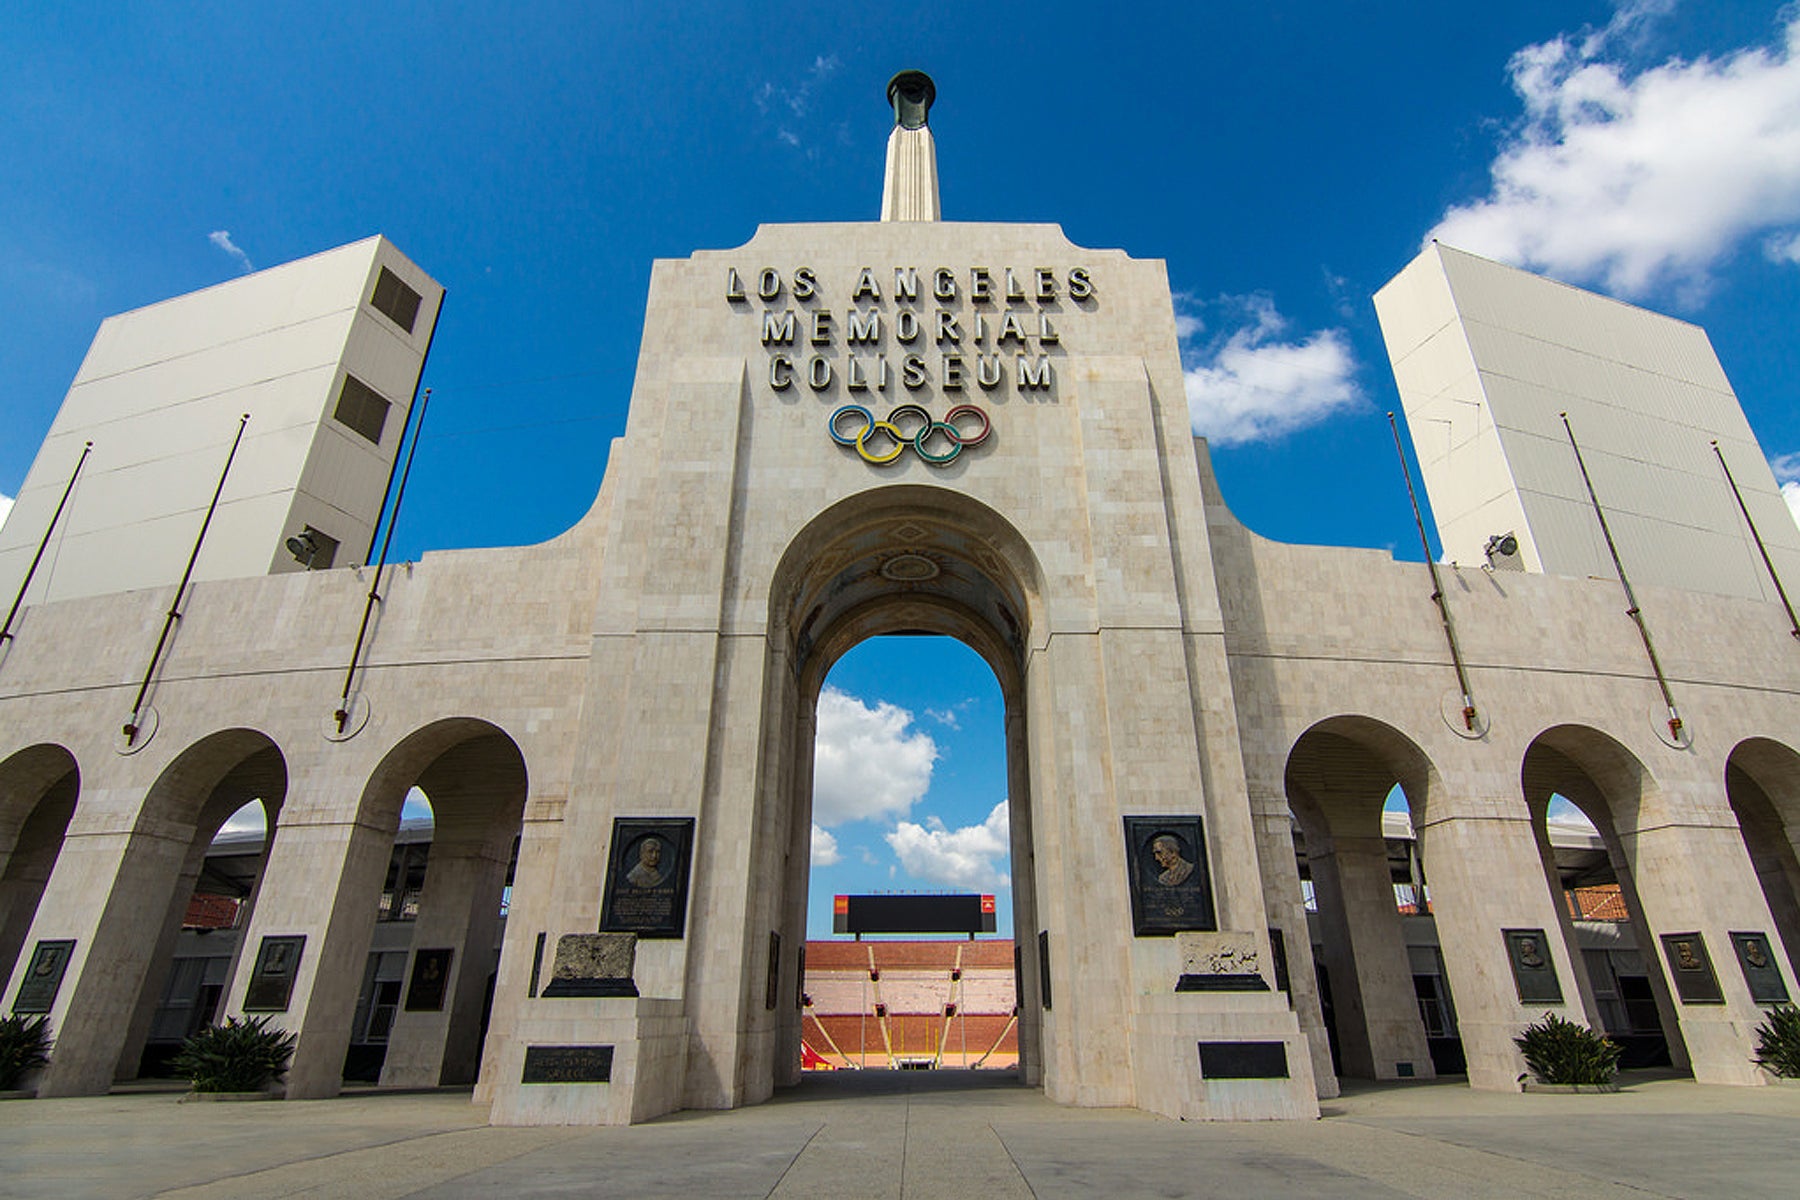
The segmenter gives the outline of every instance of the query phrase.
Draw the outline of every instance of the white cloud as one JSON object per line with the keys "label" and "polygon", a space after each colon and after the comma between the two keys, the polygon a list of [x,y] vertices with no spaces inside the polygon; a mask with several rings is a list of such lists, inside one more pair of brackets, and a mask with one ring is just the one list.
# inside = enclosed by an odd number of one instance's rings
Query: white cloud
{"label": "white cloud", "polygon": [[864,818],[904,815],[929,788],[938,749],[928,733],[910,731],[914,715],[908,710],[883,701],[871,707],[839,689],[827,686],[819,696],[814,771],[814,819],[822,828]]}
{"label": "white cloud", "polygon": [[924,825],[902,820],[885,838],[904,868],[914,877],[954,887],[973,889],[1010,887],[1010,876],[1000,870],[999,861],[1009,853],[1010,835],[1007,801],[1000,802],[982,824],[950,830],[935,816],[927,818]]}
{"label": "white cloud", "polygon": [[1741,48],[1722,57],[1667,61],[1643,70],[1628,65],[1630,42],[1646,20],[1668,9],[1668,3],[1625,4],[1607,27],[1526,47],[1513,56],[1508,69],[1526,113],[1491,165],[1492,189],[1487,198],[1451,208],[1428,237],[1480,254],[1638,297],[1667,282],[1696,297],[1706,288],[1711,269],[1746,240],[1761,238],[1771,258],[1800,261],[1800,71],[1800,15],[1790,15],[1777,45]]}
{"label": "white cloud", "polygon": [[237,261],[244,273],[251,273],[254,268],[247,254],[233,242],[230,232],[226,230],[215,230],[208,235],[208,241]]}
{"label": "white cloud", "polygon": [[811,849],[810,856],[811,866],[815,868],[834,865],[843,860],[835,836],[814,823],[811,827]]}
{"label": "white cloud", "polygon": [[1796,522],[1800,525],[1800,452],[1776,455],[1769,460],[1769,466],[1780,486],[1781,494]]}
{"label": "white cloud", "polygon": [[13,498],[4,494],[0,494],[0,527],[3,527],[10,512],[13,506],[14,500]]}
{"label": "white cloud", "polygon": [[1363,395],[1354,381],[1355,360],[1342,329],[1323,329],[1301,338],[1282,340],[1288,324],[1267,296],[1225,297],[1222,302],[1240,308],[1247,322],[1210,348],[1210,352],[1185,372],[1185,387],[1193,432],[1221,446],[1274,439],[1322,420],[1359,403]]}

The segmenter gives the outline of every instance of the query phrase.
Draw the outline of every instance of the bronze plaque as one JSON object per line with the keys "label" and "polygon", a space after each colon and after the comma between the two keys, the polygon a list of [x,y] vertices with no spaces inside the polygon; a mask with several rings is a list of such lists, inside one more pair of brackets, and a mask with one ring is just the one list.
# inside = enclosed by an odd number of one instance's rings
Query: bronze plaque
{"label": "bronze plaque", "polygon": [[15,998],[12,1008],[14,1014],[43,1014],[51,1012],[69,961],[76,943],[73,939],[60,940],[43,940],[38,942]]}
{"label": "bronze plaque", "polygon": [[1695,932],[1660,935],[1666,959],[1680,1002],[1690,1004],[1724,1004],[1724,998],[1701,933]]}
{"label": "bronze plaque", "polygon": [[613,1045],[530,1045],[526,1049],[521,1082],[527,1084],[580,1084],[609,1082],[614,1050]]}
{"label": "bronze plaque", "polygon": [[410,983],[404,1007],[405,1011],[442,1011],[454,950],[450,948],[430,948],[419,950],[415,953]]}
{"label": "bronze plaque", "polygon": [[684,936],[690,859],[695,825],[694,818],[615,818],[600,929],[609,932],[631,932],[642,938],[678,939]]}
{"label": "bronze plaque", "polygon": [[1789,993],[1780,971],[1776,952],[1766,934],[1758,932],[1733,932],[1730,936],[1753,1001],[1759,1004],[1786,1004],[1789,1000]]}
{"label": "bronze plaque", "polygon": [[1184,931],[1212,931],[1217,930],[1201,818],[1196,816],[1124,817],[1124,826],[1134,935],[1139,936],[1165,936]]}
{"label": "bronze plaque", "polygon": [[263,936],[252,977],[246,991],[243,1007],[245,1011],[287,1011],[306,939],[304,935]]}
{"label": "bronze plaque", "polygon": [[779,990],[779,976],[781,961],[781,937],[777,931],[769,931],[767,973],[765,991],[765,1010],[773,1010],[777,1007]]}
{"label": "bronze plaque", "polygon": [[1544,929],[1505,929],[1503,933],[1519,1002],[1526,1005],[1547,1004],[1561,1005],[1563,997]]}

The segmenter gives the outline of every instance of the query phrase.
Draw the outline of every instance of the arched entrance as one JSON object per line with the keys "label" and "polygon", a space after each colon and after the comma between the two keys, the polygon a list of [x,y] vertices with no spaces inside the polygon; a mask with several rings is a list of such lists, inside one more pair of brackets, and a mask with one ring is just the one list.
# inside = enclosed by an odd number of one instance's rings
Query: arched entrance
{"label": "arched entrance", "polygon": [[1725,777],[1728,800],[1738,820],[1744,843],[1791,966],[1800,974],[1800,859],[1796,853],[1796,839],[1800,839],[1800,755],[1784,744],[1765,738],[1751,738],[1735,747],[1727,762]]}
{"label": "arched entrance", "polygon": [[[1643,813],[1654,806],[1657,785],[1642,762],[1620,743],[1598,729],[1565,724],[1545,731],[1533,740],[1524,757],[1521,780],[1545,872],[1588,1023],[1625,1045],[1624,1065],[1648,1065],[1667,1061],[1684,1070],[1690,1066],[1676,1007],[1661,965],[1656,937],[1645,915],[1636,880],[1637,841]],[[1574,807],[1593,827],[1601,848],[1587,853],[1566,835],[1559,837],[1552,823],[1552,804],[1560,798]],[[1580,908],[1582,890],[1615,896],[1617,912]]]}
{"label": "arched entrance", "polygon": [[[216,1017],[223,991],[242,953],[241,939],[233,939],[223,954],[181,955],[181,942],[195,898],[229,890],[245,911],[233,915],[230,924],[241,928],[249,919],[287,789],[287,768],[280,750],[263,734],[250,730],[227,730],[209,736],[183,752],[151,789],[144,805],[193,825],[180,871],[173,883],[116,1070],[119,1080],[134,1078],[173,1051],[186,1036]],[[264,835],[241,876],[227,882],[209,878],[207,857],[225,822],[248,807],[261,806]],[[169,1000],[193,1002],[186,1019],[174,1024],[169,1010],[187,1007]],[[217,764],[227,764],[223,775],[208,786],[207,781]],[[152,1038],[161,1043],[161,1055],[145,1055]]]}
{"label": "arched entrance", "polygon": [[[771,596],[769,693],[765,701],[765,730],[782,731],[765,766],[759,825],[781,828],[785,839],[779,888],[771,889],[766,920],[783,945],[804,945],[811,841],[814,755],[820,690],[833,664],[851,648],[878,634],[932,634],[953,637],[973,649],[994,672],[1003,700],[1017,970],[1020,1081],[1037,1086],[1043,1077],[1038,905],[1035,889],[1027,700],[1038,578],[1035,560],[1017,532],[990,510],[964,496],[924,487],[901,486],[850,498],[821,514],[794,540],[777,571]],[[804,1013],[798,1004],[778,1004],[771,1068],[776,1086],[798,1081]],[[799,954],[784,954],[772,995],[798,996]]]}
{"label": "arched entrance", "polygon": [[[1434,771],[1422,751],[1399,731],[1367,717],[1339,716],[1315,724],[1294,744],[1284,773],[1289,804],[1299,827],[1303,877],[1311,881],[1316,912],[1319,996],[1340,1075],[1368,1079],[1430,1078],[1462,1068],[1454,1008],[1425,895],[1424,863],[1413,831],[1420,822]],[[1397,787],[1408,803],[1406,813],[1387,813],[1383,805]]]}
{"label": "arched entrance", "polygon": [[18,751],[0,763],[0,989],[15,966],[60,849],[79,791],[79,771],[72,755],[60,745],[41,744]]}
{"label": "arched entrance", "polygon": [[[350,1026],[350,1047],[373,1048],[369,1072],[386,1087],[426,1087],[473,1083],[478,1072],[487,1006],[498,958],[504,893],[509,881],[528,787],[524,757],[511,737],[490,723],[472,718],[451,718],[421,728],[400,741],[377,768],[362,796],[363,820],[388,832],[393,851],[367,911],[373,925]],[[414,787],[425,795],[430,816],[429,837],[411,836],[402,827],[403,805]]]}

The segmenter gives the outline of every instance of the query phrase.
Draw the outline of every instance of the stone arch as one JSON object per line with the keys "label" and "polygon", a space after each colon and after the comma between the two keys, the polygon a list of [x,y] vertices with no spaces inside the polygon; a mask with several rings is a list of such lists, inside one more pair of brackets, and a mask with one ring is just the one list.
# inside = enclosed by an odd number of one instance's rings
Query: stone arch
{"label": "stone arch", "polygon": [[[286,792],[287,762],[270,736],[250,728],[227,728],[200,737],[175,754],[159,772],[127,819],[116,821],[100,813],[80,841],[81,861],[60,864],[49,887],[69,909],[81,907],[77,896],[93,893],[95,874],[104,874],[104,901],[92,909],[93,923],[78,945],[55,1012],[57,1050],[40,1086],[40,1095],[101,1094],[116,1079],[136,1076],[153,1017],[163,994],[186,909],[215,833],[226,818],[251,799],[262,798],[270,811],[270,828]],[[61,856],[66,860],[76,848],[72,843]]]}
{"label": "stone arch", "polygon": [[[1541,731],[1528,746],[1521,763],[1521,785],[1581,1005],[1592,1028],[1603,1029],[1626,1046],[1626,1064],[1648,1065],[1662,1061],[1662,1045],[1671,1063],[1686,1070],[1689,1062],[1678,1015],[1662,966],[1657,942],[1638,890],[1638,832],[1660,806],[1660,790],[1648,767],[1630,749],[1609,734],[1589,725],[1563,724]],[[1573,886],[1608,887],[1614,883],[1626,919],[1610,918],[1613,933],[1628,933],[1590,945],[1599,931],[1580,931],[1566,895]],[[1549,808],[1555,795],[1570,801],[1595,828],[1600,845],[1583,850],[1568,834],[1558,838],[1549,825]]]}
{"label": "stone arch", "polygon": [[[357,883],[364,891],[368,940],[363,954],[346,959],[361,987],[346,994],[354,1012],[346,1024],[350,1047],[378,1028],[380,1050],[378,1079],[384,1087],[425,1087],[474,1083],[480,1065],[487,1007],[498,964],[502,898],[510,881],[529,783],[524,754],[510,734],[488,720],[464,716],[439,719],[404,736],[385,754],[367,779],[358,804],[358,823],[383,834],[392,851],[383,858],[380,878],[371,872]],[[432,815],[429,839],[398,841],[404,799],[415,785],[427,795]]]}
{"label": "stone arch", "polygon": [[1744,843],[1791,967],[1800,975],[1800,839],[1800,754],[1783,742],[1755,736],[1738,743],[1728,757],[1725,772],[1726,795],[1738,822]]}
{"label": "stone arch", "polygon": [[[154,950],[147,963],[116,1069],[117,1079],[132,1079],[153,1065],[149,1047],[157,1040],[165,1053],[196,1027],[210,1022],[221,1012],[224,989],[243,954],[241,937],[207,946],[198,978],[177,969],[187,914],[194,896],[208,886],[206,863],[211,845],[228,819],[249,803],[262,803],[266,829],[250,875],[231,897],[242,906],[235,923],[240,930],[247,924],[277,830],[287,787],[287,761],[271,738],[254,729],[232,728],[205,735],[178,754],[160,774],[145,796],[138,826],[185,845],[178,872],[170,882],[163,918],[154,935]],[[188,1019],[173,1027],[174,1014],[185,1008]]]}
{"label": "stone arch", "polygon": [[[1323,959],[1318,1000],[1341,1075],[1381,1079],[1436,1077],[1439,1060],[1452,1070],[1461,1062],[1455,1039],[1454,1009],[1440,962],[1434,971],[1416,971],[1413,958],[1438,957],[1431,930],[1408,930],[1398,909],[1395,885],[1405,883],[1421,906],[1425,879],[1418,841],[1413,836],[1442,786],[1435,767],[1416,741],[1392,726],[1368,716],[1344,714],[1318,721],[1297,739],[1287,758],[1284,779],[1289,805],[1299,830],[1314,891]],[[1408,801],[1410,819],[1405,830],[1384,830],[1384,801],[1397,784]],[[1418,989],[1421,976],[1433,987],[1429,998]]]}
{"label": "stone arch", "polygon": [[9,977],[18,960],[58,854],[80,790],[80,771],[73,754],[59,744],[41,743],[18,750],[0,762],[0,986]]}
{"label": "stone arch", "polygon": [[[757,855],[774,865],[781,883],[756,918],[792,946],[804,945],[812,795],[812,764],[818,695],[831,666],[847,651],[871,636],[899,632],[955,637],[976,652],[995,673],[1004,703],[1015,941],[1020,958],[1019,1065],[1021,1082],[1042,1082],[1040,999],[1033,859],[1030,749],[1026,735],[1033,634],[1042,635],[1041,570],[1023,536],[997,512],[964,495],[921,485],[896,485],[853,496],[819,513],[791,540],[773,576],[770,592],[768,681],[762,726],[778,740],[762,771],[758,827],[780,830]],[[774,1014],[772,1084],[792,1083],[799,1077],[802,1014],[785,1004]],[[779,994],[796,992],[800,957],[786,956]],[[766,971],[745,971],[746,987]]]}

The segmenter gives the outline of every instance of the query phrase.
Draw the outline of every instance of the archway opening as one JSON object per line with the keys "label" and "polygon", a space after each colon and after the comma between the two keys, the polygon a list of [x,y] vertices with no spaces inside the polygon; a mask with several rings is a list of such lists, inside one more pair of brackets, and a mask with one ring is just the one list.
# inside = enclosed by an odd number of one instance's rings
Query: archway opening
{"label": "archway opening", "polygon": [[[249,730],[229,730],[209,736],[182,752],[152,787],[144,809],[190,834],[182,859],[162,864],[169,887],[161,927],[150,936],[153,945],[118,1066],[117,1078],[169,1076],[170,1062],[186,1038],[220,1019],[229,987],[243,954],[243,933],[253,912],[287,787],[286,763],[280,751],[265,735]],[[146,894],[149,908],[157,897]]]}
{"label": "archway opening", "polygon": [[59,852],[80,790],[79,771],[71,753],[59,746],[44,744],[18,751],[0,764],[0,989],[4,985],[18,961]]}
{"label": "archway opening", "polygon": [[[804,1070],[930,1069],[1015,1069],[1018,1057],[1004,705],[997,677],[978,654],[952,637],[889,635],[869,638],[844,654],[831,668],[817,701],[802,1055]],[[858,932],[866,924],[896,928]]]}
{"label": "archway opening", "polygon": [[1776,927],[1775,931],[1793,969],[1800,975],[1800,858],[1795,847],[1800,843],[1800,753],[1771,739],[1749,739],[1732,750],[1725,776],[1728,800],[1737,818],[1742,837]]}
{"label": "archway opening", "polygon": [[1421,752],[1399,733],[1367,718],[1339,717],[1316,725],[1300,738],[1289,756],[1285,786],[1295,826],[1295,850],[1305,899],[1313,978],[1296,980],[1293,993],[1305,1020],[1316,1010],[1329,1040],[1334,1071],[1341,1076],[1383,1080],[1424,1079],[1466,1072],[1451,989],[1432,914],[1424,854],[1415,833],[1427,799],[1431,771]]}
{"label": "archway opening", "polygon": [[[1003,1051],[1014,1056],[1019,1081],[1034,1086],[1042,1081],[1040,956],[1031,849],[1031,787],[1026,708],[1040,574],[1028,547],[1005,520],[964,495],[900,485],[852,498],[817,517],[789,546],[772,589],[767,727],[783,731],[765,770],[784,843],[781,889],[766,908],[770,940],[768,1009],[774,1034],[773,1084],[797,1083],[808,1051],[840,1068],[946,1065],[946,1059],[990,1067]],[[898,644],[902,665],[873,668],[897,676],[923,666],[923,647],[946,647],[946,653],[974,678],[984,672],[999,741],[959,815],[890,811],[878,842],[865,846],[898,887],[903,871],[925,887],[945,883],[1007,900],[1013,930],[1032,931],[1001,949],[955,950],[940,942],[906,1002],[873,995],[887,977],[864,949],[831,949],[840,987],[820,987],[813,1008],[829,993],[841,1011],[816,1015],[861,1021],[855,1050],[821,1031],[847,1022],[815,1019],[807,1004],[805,954],[781,951],[807,935],[809,900],[816,913],[838,892],[810,886],[814,855],[858,856],[854,835],[838,836],[833,748],[838,720],[882,713],[868,683],[843,684]],[[951,716],[965,694],[943,694],[941,699],[908,699],[915,720],[932,708]],[[982,993],[966,1034],[953,1018],[951,984],[962,997]],[[888,1038],[875,1053],[883,1018],[876,1005],[885,1006]],[[896,1022],[909,1014],[917,1021],[901,1028],[895,1050]]]}
{"label": "archway opening", "polygon": [[1642,764],[1618,742],[1595,729],[1561,725],[1539,735],[1527,750],[1520,775],[1548,885],[1587,1021],[1622,1046],[1621,1067],[1689,1066],[1676,1009],[1660,962],[1657,940],[1644,914],[1635,881],[1636,835],[1639,813],[1654,785]]}
{"label": "archway opening", "polygon": [[369,940],[355,988],[338,987],[332,1000],[350,1008],[342,1069],[343,1079],[391,1088],[473,1084],[479,1071],[503,936],[506,900],[514,873],[528,783],[523,755],[510,736],[480,719],[454,717],[413,732],[388,753],[364,790],[360,811],[371,828],[392,830],[385,864],[367,878]]}

